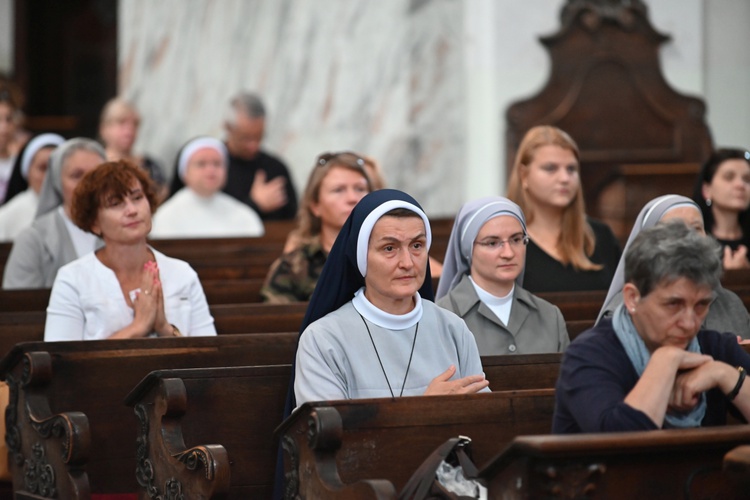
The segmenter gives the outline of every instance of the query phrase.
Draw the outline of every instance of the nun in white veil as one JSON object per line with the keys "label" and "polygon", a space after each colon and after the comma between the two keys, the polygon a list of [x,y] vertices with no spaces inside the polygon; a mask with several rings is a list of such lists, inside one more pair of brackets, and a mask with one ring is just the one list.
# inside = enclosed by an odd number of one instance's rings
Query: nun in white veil
{"label": "nun in white veil", "polygon": [[26,144],[16,159],[9,183],[5,202],[0,209],[0,241],[12,241],[22,230],[31,225],[35,217],[39,201],[39,195],[47,169],[50,154],[54,149],[65,141],[60,135],[52,133],[44,133],[33,138]]}
{"label": "nun in white veil", "polygon": [[460,209],[451,233],[436,296],[437,304],[462,317],[474,335],[481,355],[492,355],[561,352],[570,343],[564,320],[559,308],[522,288],[528,238],[524,214],[518,205],[504,197],[487,197],[467,203]]}
{"label": "nun in white veil", "polygon": [[221,191],[227,180],[228,152],[223,142],[211,137],[202,136],[191,140],[181,148],[177,158],[174,175],[185,185],[164,203],[154,217],[152,230],[150,235],[151,239],[168,238],[258,237],[264,235],[264,227],[260,216],[250,207]]}
{"label": "nun in white veil", "polygon": [[[704,222],[699,206],[691,199],[680,195],[669,194],[658,197],[647,203],[639,213],[625,247],[602,308],[597,319],[597,325],[602,318],[610,317],[615,309],[623,302],[622,293],[624,282],[625,255],[632,242],[642,230],[655,226],[658,222],[673,219],[680,219],[700,233],[705,235]],[[750,339],[750,316],[741,299],[731,291],[719,286],[716,291],[716,298],[712,303],[702,326],[703,329],[734,333],[743,339]]]}

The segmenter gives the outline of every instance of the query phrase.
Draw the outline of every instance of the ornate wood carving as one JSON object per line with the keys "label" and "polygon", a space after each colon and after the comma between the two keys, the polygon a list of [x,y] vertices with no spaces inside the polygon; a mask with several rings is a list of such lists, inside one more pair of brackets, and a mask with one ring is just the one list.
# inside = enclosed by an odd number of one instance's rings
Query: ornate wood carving
{"label": "ornate wood carving", "polygon": [[52,358],[47,351],[26,352],[14,362],[13,368],[4,374],[9,387],[9,403],[5,412],[6,432],[5,438],[9,451],[10,467],[17,496],[28,495],[50,498],[69,497],[73,491],[82,494],[86,493],[88,485],[86,473],[80,468],[88,459],[90,437],[87,417],[80,412],[52,413],[45,392],[52,376]]}
{"label": "ornate wood carving", "polygon": [[26,459],[23,467],[24,475],[24,485],[27,492],[49,498],[55,498],[57,494],[55,487],[55,475],[54,470],[45,457],[45,453],[44,446],[38,442],[32,446],[32,457]]}
{"label": "ornate wood carving", "polygon": [[33,415],[29,415],[32,428],[38,433],[41,438],[47,439],[53,437],[61,441],[63,459],[68,462],[71,455],[71,437],[73,434],[71,427],[71,423],[66,417],[66,415],[55,415],[51,417],[43,419],[36,419]]}
{"label": "ornate wood carving", "polygon": [[343,426],[341,416],[335,408],[329,407],[316,408],[318,409],[311,413],[308,422],[308,439],[310,447],[318,451],[334,451],[340,447],[343,434]]}
{"label": "ornate wood carving", "polygon": [[139,485],[144,488],[150,499],[160,499],[158,488],[154,485],[154,471],[153,466],[149,458],[149,440],[148,435],[149,423],[148,412],[144,404],[139,404],[135,406],[134,411],[140,424],[140,433],[136,440],[136,478]]}
{"label": "ornate wood carving", "polygon": [[18,402],[20,381],[15,377],[9,374],[6,378],[9,388],[9,403],[5,411],[6,434],[5,439],[10,454],[11,462],[17,466],[23,465],[24,460],[21,450],[22,442],[20,429],[17,418],[18,412]]}
{"label": "ornate wood carving", "polygon": [[195,470],[202,466],[205,471],[205,478],[210,481],[214,479],[215,475],[214,463],[207,449],[202,446],[200,446],[171,455],[185,465],[188,470]]}
{"label": "ornate wood carving", "polygon": [[[196,494],[200,490],[202,495],[213,489],[228,489],[229,477],[227,472],[221,473],[218,464],[229,464],[223,447],[216,445],[204,445],[186,449],[179,421],[188,405],[184,382],[178,378],[161,379],[157,388],[133,407],[139,423],[139,433],[136,443],[136,478],[140,486],[144,488],[148,498],[156,500],[176,500],[185,498],[186,491]],[[188,476],[184,473],[185,469],[199,473]]]}
{"label": "ornate wood carving", "polygon": [[158,487],[155,486],[154,469],[151,461],[149,458],[149,439],[148,435],[149,425],[148,411],[145,404],[139,404],[135,406],[134,411],[140,424],[140,434],[136,440],[136,477],[139,485],[145,489],[150,499],[157,500],[184,500],[181,483],[173,477],[165,481],[164,490],[164,494],[160,494]]}
{"label": "ornate wood carving", "polygon": [[300,480],[298,471],[299,465],[299,451],[297,447],[296,442],[290,435],[284,435],[281,440],[282,449],[286,456],[289,464],[288,470],[285,473],[285,477],[284,500],[293,500],[297,498],[299,491]]}
{"label": "ornate wood carving", "polygon": [[163,497],[157,497],[157,500],[184,500],[185,498],[182,492],[182,486],[180,482],[173,478],[171,478],[166,481],[165,486],[165,493]]}

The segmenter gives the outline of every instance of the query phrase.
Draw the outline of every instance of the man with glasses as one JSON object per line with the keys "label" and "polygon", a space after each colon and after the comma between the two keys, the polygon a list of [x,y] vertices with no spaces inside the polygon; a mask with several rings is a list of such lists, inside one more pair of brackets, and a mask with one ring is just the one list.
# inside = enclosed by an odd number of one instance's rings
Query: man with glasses
{"label": "man with glasses", "polygon": [[293,219],[297,212],[297,201],[295,189],[287,167],[277,158],[261,150],[261,142],[263,138],[265,125],[265,109],[259,97],[253,94],[243,92],[238,94],[231,100],[229,112],[224,125],[227,133],[226,144],[229,154],[229,168],[224,192],[245,203],[255,210],[264,221],[271,220]]}

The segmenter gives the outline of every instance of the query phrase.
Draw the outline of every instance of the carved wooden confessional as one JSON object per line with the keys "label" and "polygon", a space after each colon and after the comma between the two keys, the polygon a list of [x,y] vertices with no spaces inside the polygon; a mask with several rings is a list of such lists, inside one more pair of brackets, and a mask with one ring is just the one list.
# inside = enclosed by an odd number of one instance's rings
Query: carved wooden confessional
{"label": "carved wooden confessional", "polygon": [[508,168],[512,166],[517,148],[526,131],[537,124],[554,125],[568,132],[576,141],[581,151],[581,175],[588,213],[600,217],[600,194],[614,182],[625,183],[624,218],[632,220],[646,201],[662,193],[689,190],[700,162],[706,159],[712,148],[711,136],[705,121],[705,106],[702,100],[680,94],[666,83],[659,62],[659,47],[670,38],[656,31],[649,21],[646,7],[641,0],[569,0],[562,9],[560,32],[540,39],[551,56],[551,74],[544,88],[535,96],[512,104],[507,111],[506,151]]}

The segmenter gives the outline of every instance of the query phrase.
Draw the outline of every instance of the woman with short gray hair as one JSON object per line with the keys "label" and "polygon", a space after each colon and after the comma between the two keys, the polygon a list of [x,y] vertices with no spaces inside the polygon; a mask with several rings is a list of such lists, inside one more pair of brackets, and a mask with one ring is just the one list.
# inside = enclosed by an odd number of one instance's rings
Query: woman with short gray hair
{"label": "woman with short gray hair", "polygon": [[556,403],[553,425],[554,433],[611,432],[724,425],[728,410],[744,421],[750,417],[750,384],[744,384],[746,370],[750,370],[750,356],[739,345],[733,334],[701,329],[715,295],[721,272],[720,248],[716,242],[691,229],[681,220],[673,220],[645,229],[633,240],[626,253],[622,304],[616,308],[611,319],[606,318],[572,342],[564,355],[556,388]]}

